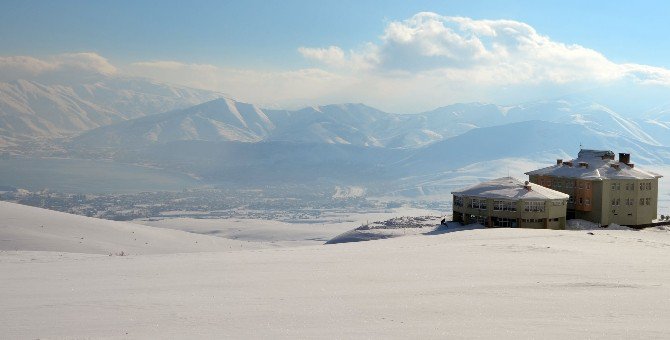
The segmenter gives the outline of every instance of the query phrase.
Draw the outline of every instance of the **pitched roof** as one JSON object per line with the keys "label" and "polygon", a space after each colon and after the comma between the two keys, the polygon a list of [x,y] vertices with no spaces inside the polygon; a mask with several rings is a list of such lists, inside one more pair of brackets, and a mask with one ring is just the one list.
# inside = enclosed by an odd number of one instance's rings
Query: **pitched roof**
{"label": "pitched roof", "polygon": [[530,185],[530,191],[525,187],[525,183],[517,179],[510,177],[504,177],[481,183],[476,185],[456,191],[451,194],[475,197],[489,198],[510,199],[518,200],[525,199],[568,199],[569,195],[532,183]]}
{"label": "pitched roof", "polygon": [[[612,151],[588,150],[581,150],[577,158],[571,161],[572,165],[566,164],[567,162],[532,171],[526,173],[526,175],[546,175],[558,177],[583,179],[592,180],[615,179],[654,179],[662,177],[661,175],[634,167],[614,159],[614,154]],[[580,166],[580,163],[585,163],[589,166]]]}

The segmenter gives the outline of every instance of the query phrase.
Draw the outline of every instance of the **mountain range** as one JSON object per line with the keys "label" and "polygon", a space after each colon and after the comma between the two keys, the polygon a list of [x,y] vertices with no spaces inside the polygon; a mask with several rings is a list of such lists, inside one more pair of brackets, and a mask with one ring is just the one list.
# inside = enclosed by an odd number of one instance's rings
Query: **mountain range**
{"label": "mountain range", "polygon": [[313,181],[363,185],[378,185],[388,192],[404,192],[418,185],[440,187],[445,177],[453,178],[458,169],[490,161],[508,162],[512,159],[547,162],[554,158],[571,158],[581,147],[611,149],[617,152],[632,152],[635,162],[645,164],[670,164],[670,106],[660,106],[653,110],[635,115],[619,113],[602,104],[578,97],[568,97],[507,106],[478,103],[459,103],[416,114],[388,113],[363,104],[343,104],[306,107],[298,110],[275,110],[237,101],[224,94],[163,84],[143,79],[107,77],[79,85],[40,84],[34,81],[19,80],[0,84],[0,139],[20,146],[32,137],[63,144],[67,157],[111,159],[120,162],[153,166],[188,173],[208,183],[247,185]]}
{"label": "mountain range", "polygon": [[135,118],[190,106],[224,96],[220,93],[165,84],[146,79],[103,76],[96,76],[79,83],[67,84],[56,84],[20,79],[8,82],[0,82],[0,144],[19,144],[28,140],[67,137],[95,128]]}
{"label": "mountain range", "polygon": [[264,110],[252,104],[241,103],[228,98],[222,98],[188,108],[121,122],[89,131],[75,138],[74,142],[89,146],[134,148],[150,144],[190,140],[211,141],[258,142],[280,141],[302,143],[347,144],[367,147],[416,148],[459,135],[472,129],[497,126],[534,120],[565,124],[577,124],[589,130],[629,138],[646,144],[659,146],[668,145],[667,140],[670,135],[670,124],[665,116],[659,115],[653,119],[633,119],[625,117],[602,105],[595,103],[575,103],[564,100],[538,102],[508,107],[476,103],[451,105],[421,114],[397,114],[387,113],[362,104],[349,104],[316,106],[294,111],[278,110]]}

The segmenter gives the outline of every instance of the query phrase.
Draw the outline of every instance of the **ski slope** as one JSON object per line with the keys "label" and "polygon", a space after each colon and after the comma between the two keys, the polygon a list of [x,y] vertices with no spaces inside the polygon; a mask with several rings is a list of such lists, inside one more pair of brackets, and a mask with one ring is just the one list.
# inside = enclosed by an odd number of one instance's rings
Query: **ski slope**
{"label": "ski slope", "polygon": [[[17,220],[53,222],[44,228],[63,227],[62,237],[86,229],[86,239],[97,240],[97,254],[71,253],[84,247],[60,238],[37,238],[43,246],[40,252],[27,242],[14,244],[17,250],[0,250],[0,334],[7,338],[507,338],[665,338],[670,336],[670,270],[670,236],[666,230],[566,230],[479,229],[427,233],[376,241],[312,246],[231,250],[214,251],[212,242],[210,252],[184,252],[193,237],[221,238],[111,222],[104,227],[93,219],[68,219],[60,213],[26,214],[21,207],[2,203],[2,240],[5,245],[10,224],[24,229],[33,228]],[[121,234],[142,230],[162,251],[138,248],[136,256],[108,256],[103,253],[120,247],[102,248],[103,240],[130,242]],[[4,215],[14,209],[15,215]]]}

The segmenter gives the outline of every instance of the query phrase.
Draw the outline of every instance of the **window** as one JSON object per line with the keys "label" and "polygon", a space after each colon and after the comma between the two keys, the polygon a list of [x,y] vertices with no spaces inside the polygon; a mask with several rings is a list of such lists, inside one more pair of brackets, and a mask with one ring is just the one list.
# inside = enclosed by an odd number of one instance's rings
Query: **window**
{"label": "window", "polygon": [[590,189],[591,188],[591,184],[587,182],[586,185],[586,189]]}
{"label": "window", "polygon": [[579,203],[580,205],[583,204],[583,198],[581,197],[579,197]]}
{"label": "window", "polygon": [[619,206],[620,204],[620,200],[618,197],[616,200],[616,206]]}
{"label": "window", "polygon": [[568,204],[569,203],[571,204],[574,203],[574,198],[573,196],[569,196]]}
{"label": "window", "polygon": [[511,227],[516,227],[516,219],[500,218],[494,218],[493,222],[494,226],[501,227],[506,227],[504,228]]}
{"label": "window", "polygon": [[590,205],[590,199],[585,199],[585,205]]}
{"label": "window", "polygon": [[646,185],[646,189],[649,190],[651,190],[651,183],[647,183]]}
{"label": "window", "polygon": [[543,201],[526,201],[525,203],[524,201],[525,211],[539,212],[541,212],[545,211],[545,202]]}
{"label": "window", "polygon": [[639,206],[640,205],[644,205],[644,198],[640,198]]}
{"label": "window", "polygon": [[493,210],[498,211],[516,211],[516,202],[511,201],[499,200],[495,200],[493,204]]}
{"label": "window", "polygon": [[620,183],[616,183],[616,190],[620,190]]}
{"label": "window", "polygon": [[475,223],[483,225],[486,225],[486,220],[487,218],[483,216],[474,215],[470,215],[470,223]]}
{"label": "window", "polygon": [[644,183],[640,183],[640,190],[644,190]]}
{"label": "window", "polygon": [[583,188],[584,183],[583,182],[579,182],[578,184],[578,188],[580,189],[584,189]]}
{"label": "window", "polygon": [[460,196],[454,196],[454,203],[453,203],[455,207],[462,207],[463,205],[463,198]]}
{"label": "window", "polygon": [[616,186],[615,183],[612,183],[611,186],[611,190],[615,190]]}
{"label": "window", "polygon": [[470,203],[469,208],[479,209],[482,210],[486,210],[487,208],[487,206],[486,199],[484,199],[472,198]]}
{"label": "window", "polygon": [[650,203],[650,198],[646,198],[645,200],[645,204],[648,205],[650,205],[651,201]]}
{"label": "window", "polygon": [[616,205],[616,200],[614,199],[611,200],[611,205],[614,206]]}

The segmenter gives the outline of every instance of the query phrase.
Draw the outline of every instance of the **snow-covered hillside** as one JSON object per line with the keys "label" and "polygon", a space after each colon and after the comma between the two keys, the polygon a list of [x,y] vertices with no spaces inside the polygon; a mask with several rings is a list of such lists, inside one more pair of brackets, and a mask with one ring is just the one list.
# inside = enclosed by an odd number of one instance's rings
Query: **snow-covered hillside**
{"label": "snow-covered hillside", "polygon": [[0,331],[7,338],[326,338],[617,338],[665,338],[670,336],[670,308],[665,297],[670,296],[670,259],[666,255],[670,239],[666,230],[637,231],[610,230],[572,231],[500,229],[480,229],[409,236],[368,242],[304,247],[180,254],[118,256],[22,251],[0,251],[0,313]]}
{"label": "snow-covered hillside", "polygon": [[71,143],[74,148],[109,147],[128,148],[132,149],[155,143],[161,144],[184,140],[257,142],[263,140],[275,127],[262,110],[253,105],[237,102],[231,99],[221,98],[188,108],[121,122],[117,124],[103,127],[87,132],[75,138]]}
{"label": "snow-covered hillside", "polygon": [[564,100],[542,101],[507,107],[481,103],[455,104],[424,113],[408,115],[386,113],[362,104],[349,104],[308,107],[297,111],[275,110],[263,110],[253,105],[236,102],[230,99],[222,99],[190,108],[120,123],[90,131],[74,142],[103,147],[133,147],[150,143],[164,143],[180,140],[257,142],[262,141],[277,141],[297,143],[347,144],[366,147],[415,148],[458,136],[473,129],[499,126],[530,121],[579,125],[598,135],[606,135],[626,138],[633,141],[656,146],[667,145],[667,138],[660,129],[666,128],[661,116],[643,121],[625,117],[603,105],[592,102],[570,101]]}
{"label": "snow-covered hillside", "polygon": [[214,92],[170,85],[139,78],[130,78],[98,75],[83,82],[68,84],[43,83],[33,80],[18,80],[0,83],[0,140],[47,138],[67,136],[94,128],[129,119],[190,106],[226,95]]}
{"label": "snow-covered hillside", "polygon": [[142,225],[91,218],[0,201],[0,251],[41,251],[98,254],[158,254],[192,252],[237,250],[245,248],[260,248],[260,244],[233,240],[168,229],[162,229]]}

